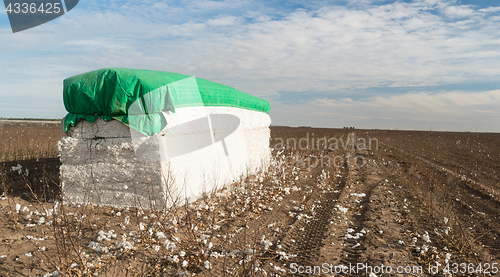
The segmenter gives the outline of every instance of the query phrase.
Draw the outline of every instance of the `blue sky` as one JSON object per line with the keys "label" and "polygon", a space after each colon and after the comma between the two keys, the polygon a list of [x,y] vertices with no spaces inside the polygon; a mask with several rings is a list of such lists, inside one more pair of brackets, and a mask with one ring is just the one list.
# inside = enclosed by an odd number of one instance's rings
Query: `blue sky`
{"label": "blue sky", "polygon": [[40,26],[13,35],[5,9],[0,10],[0,117],[23,117],[62,118],[65,114],[62,98],[62,80],[73,75],[105,67],[141,68],[181,73],[223,83],[270,101],[272,109],[270,114],[274,125],[372,128],[465,131],[481,131],[500,132],[500,5],[497,1],[451,0],[380,1],[374,0],[314,1],[256,1],[244,0],[222,1],[82,1],[66,15]]}

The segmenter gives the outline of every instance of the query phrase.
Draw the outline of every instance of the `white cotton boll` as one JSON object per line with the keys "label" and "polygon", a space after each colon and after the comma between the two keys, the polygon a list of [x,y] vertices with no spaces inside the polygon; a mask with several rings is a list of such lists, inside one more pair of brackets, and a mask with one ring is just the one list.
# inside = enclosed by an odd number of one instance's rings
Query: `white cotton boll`
{"label": "white cotton boll", "polygon": [[99,242],[103,240],[108,238],[104,235],[104,231],[100,230],[102,231],[99,231],[97,239],[98,243]]}
{"label": "white cotton boll", "polygon": [[448,263],[451,258],[452,255],[449,253],[447,253],[445,259],[445,263]]}
{"label": "white cotton boll", "polygon": [[177,263],[179,262],[179,259],[177,255],[174,255],[172,259],[171,260],[172,262]]}
{"label": "white cotton boll", "polygon": [[339,205],[336,205],[337,209],[341,212],[343,213],[347,213],[348,209],[349,208],[345,208]]}
{"label": "white cotton boll", "polygon": [[145,230],[145,226],[143,222],[140,222],[139,227],[139,228],[141,231]]}
{"label": "white cotton boll", "polygon": [[47,217],[51,217],[53,213],[53,210],[51,209],[47,210],[46,211],[46,215]]}
{"label": "white cotton boll", "polygon": [[117,236],[114,230],[111,230],[107,232],[105,232],[102,230],[98,232],[97,242],[98,241],[103,241],[101,240],[109,241],[113,238],[116,238]]}
{"label": "white cotton boll", "polygon": [[161,239],[165,239],[166,237],[164,233],[160,231],[159,230],[156,234],[156,237],[161,240]]}
{"label": "white cotton boll", "polygon": [[273,245],[271,241],[267,240],[265,240],[265,235],[263,235],[261,239],[261,242],[264,246],[265,250],[266,250],[270,249],[268,248]]}
{"label": "white cotton boll", "polygon": [[44,277],[56,277],[60,276],[60,273],[57,271],[55,271],[51,273],[47,273],[42,276]]}
{"label": "white cotton boll", "polygon": [[19,213],[21,208],[21,204],[16,204],[15,209],[16,209],[16,213]]}
{"label": "white cotton boll", "polygon": [[134,246],[124,238],[122,238],[122,242],[116,242],[115,244],[116,248],[122,249],[122,251],[129,249],[134,249]]}
{"label": "white cotton boll", "polygon": [[103,246],[96,242],[93,242],[93,241],[86,247],[92,248],[94,251],[99,252],[108,253],[109,251],[107,247]]}
{"label": "white cotton boll", "polygon": [[12,166],[11,170],[9,171],[18,171],[19,176],[22,172],[22,167],[19,163],[17,166]]}
{"label": "white cotton boll", "polygon": [[168,252],[169,251],[171,252],[174,251],[176,247],[175,243],[172,242],[167,239],[166,239],[163,244],[164,244],[164,245]]}
{"label": "white cotton boll", "polygon": [[243,252],[249,255],[252,255],[256,253],[256,250],[255,249],[251,249],[247,248],[248,249],[244,249]]}
{"label": "white cotton boll", "polygon": [[431,243],[431,241],[428,232],[427,234],[427,230],[424,235],[422,237],[425,242],[430,243]]}

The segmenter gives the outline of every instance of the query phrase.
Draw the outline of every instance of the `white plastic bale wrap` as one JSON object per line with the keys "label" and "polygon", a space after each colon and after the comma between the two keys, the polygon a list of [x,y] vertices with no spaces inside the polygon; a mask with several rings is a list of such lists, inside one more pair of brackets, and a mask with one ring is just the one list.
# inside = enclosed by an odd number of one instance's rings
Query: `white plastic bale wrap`
{"label": "white plastic bale wrap", "polygon": [[[270,159],[270,150],[269,145],[270,133],[269,126],[271,122],[269,116],[265,113],[230,107],[188,107],[176,109],[176,113],[164,113],[169,125],[159,134],[146,137],[116,120],[106,122],[100,119],[93,123],[81,121],[69,130],[68,135],[59,142],[58,147],[61,158],[62,193],[66,203],[105,205],[121,208],[127,207],[156,208],[160,209],[174,204],[197,199],[204,193],[209,193],[242,177],[268,167]],[[235,130],[217,131],[216,115],[232,115],[240,120]],[[203,122],[203,118],[212,118],[209,122],[210,131],[189,122]]]}

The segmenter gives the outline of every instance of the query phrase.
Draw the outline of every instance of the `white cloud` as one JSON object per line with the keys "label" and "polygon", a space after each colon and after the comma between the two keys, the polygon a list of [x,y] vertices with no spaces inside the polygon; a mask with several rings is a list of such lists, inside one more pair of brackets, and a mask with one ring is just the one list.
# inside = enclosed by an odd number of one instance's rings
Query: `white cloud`
{"label": "white cloud", "polygon": [[224,17],[213,19],[209,19],[207,22],[208,25],[212,27],[230,26],[235,24],[238,22],[238,18],[233,16],[226,16],[228,17]]}
{"label": "white cloud", "polygon": [[470,92],[456,91],[436,93],[428,92],[408,93],[389,96],[378,96],[355,101],[350,98],[343,98],[339,100],[323,98],[313,100],[310,104],[314,105],[335,107],[349,105],[368,106],[386,108],[420,109],[425,108],[453,108],[459,110],[466,107],[487,106],[500,106],[500,90],[492,90],[494,91],[474,92]]}
{"label": "white cloud", "polygon": [[[89,45],[87,50],[101,48],[101,52],[93,52],[93,63],[98,67],[106,66],[109,61],[106,43],[126,46],[129,50],[123,52],[135,52],[136,56],[128,56],[122,64],[132,67],[144,64],[144,60],[157,61],[153,67],[161,70],[159,63],[166,65],[163,69],[228,81],[251,89],[250,93],[273,94],[279,91],[323,91],[350,88],[376,87],[381,85],[400,86],[415,86],[445,84],[484,78],[499,78],[500,30],[487,18],[479,17],[467,22],[450,22],[428,10],[428,5],[437,5],[436,9],[450,9],[452,14],[466,14],[470,7],[453,5],[448,1],[435,1],[431,3],[396,3],[384,5],[369,5],[361,9],[336,6],[325,7],[315,11],[298,10],[279,20],[271,20],[264,16],[262,21],[244,24],[238,16],[222,16],[207,19],[203,22],[188,21],[180,24],[162,23],[152,8],[134,15],[128,12],[73,13],[45,29],[64,31],[66,43],[89,41],[105,43],[101,45]],[[203,9],[213,10],[244,5],[245,1],[232,1],[219,3],[208,1],[203,3]],[[49,49],[54,44],[42,43],[35,43]],[[138,6],[131,6],[130,10],[142,11]],[[210,30],[211,27],[225,30]],[[144,18],[147,13],[152,18]]]}
{"label": "white cloud", "polygon": [[[381,97],[374,97],[358,100],[337,100],[325,98],[317,98],[306,103],[296,104],[288,104],[278,103],[274,104],[271,110],[271,116],[274,125],[333,127],[354,126],[358,128],[406,129],[464,131],[475,131],[477,126],[479,131],[500,132],[500,112],[497,108],[500,104],[500,91],[474,92],[455,91],[448,93],[423,92]],[[288,120],[293,117],[293,121]]]}
{"label": "white cloud", "polygon": [[[128,67],[170,71],[188,74],[228,84],[251,94],[268,97],[283,91],[309,93],[320,91],[333,96],[312,104],[320,106],[351,107],[361,105],[380,117],[384,107],[418,107],[430,109],[440,106],[453,111],[474,103],[482,108],[484,101],[497,101],[496,96],[487,93],[473,96],[457,92],[443,93],[418,93],[375,98],[367,102],[357,101],[356,89],[374,87],[413,87],[489,81],[496,81],[500,76],[500,33],[498,17],[489,16],[500,8],[492,7],[476,11],[472,6],[460,5],[455,1],[433,0],[394,3],[377,5],[378,1],[354,1],[348,6],[326,6],[313,10],[299,9],[280,17],[267,13],[266,7],[254,2],[244,1],[190,1],[181,7],[169,2],[140,1],[127,3],[111,2],[105,5],[100,2],[93,2],[101,8],[89,9],[75,9],[66,15],[50,23],[37,27],[39,31],[54,33],[2,34],[1,52],[18,58],[0,60],[0,73],[3,83],[16,83],[19,90],[28,90],[27,86],[15,78],[38,78],[43,75],[61,79],[72,75],[103,67]],[[332,102],[339,90],[354,91],[354,95]],[[52,95],[62,95],[61,91],[54,91]],[[359,116],[376,118],[367,113]],[[279,109],[281,103],[272,103]]]}
{"label": "white cloud", "polygon": [[447,6],[444,11],[447,16],[460,18],[463,17],[471,16],[471,15],[475,14],[475,11],[469,7],[467,6]]}
{"label": "white cloud", "polygon": [[356,126],[362,128],[372,128],[376,127],[391,128],[398,126],[403,129],[414,128],[429,128],[429,123],[436,130],[443,130],[472,131],[476,126],[480,126],[479,130],[500,131],[500,109],[500,90],[480,92],[469,92],[457,91],[436,93],[430,92],[409,93],[389,96],[378,96],[360,100],[350,101],[322,98],[314,99],[305,105],[286,107],[302,114],[314,114],[308,119],[320,126],[325,126],[330,121],[337,121],[348,126]]}
{"label": "white cloud", "polygon": [[483,9],[479,9],[480,12],[489,13],[499,12],[500,11],[500,7],[490,7]]}

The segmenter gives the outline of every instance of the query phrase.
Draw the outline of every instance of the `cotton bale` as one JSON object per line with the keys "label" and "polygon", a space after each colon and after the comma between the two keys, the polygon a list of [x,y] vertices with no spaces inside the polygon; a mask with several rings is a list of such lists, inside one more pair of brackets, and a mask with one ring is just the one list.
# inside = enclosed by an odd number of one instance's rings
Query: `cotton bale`
{"label": "cotton bale", "polygon": [[266,168],[270,160],[270,118],[268,114],[270,106],[266,100],[249,95],[230,87],[198,78],[174,73],[155,71],[114,68],[109,68],[90,72],[69,78],[64,81],[64,101],[68,114],[63,121],[63,128],[67,135],[58,144],[61,160],[62,195],[66,203],[104,205],[119,207],[164,208],[174,204],[194,200],[221,187],[232,183],[240,178]]}

